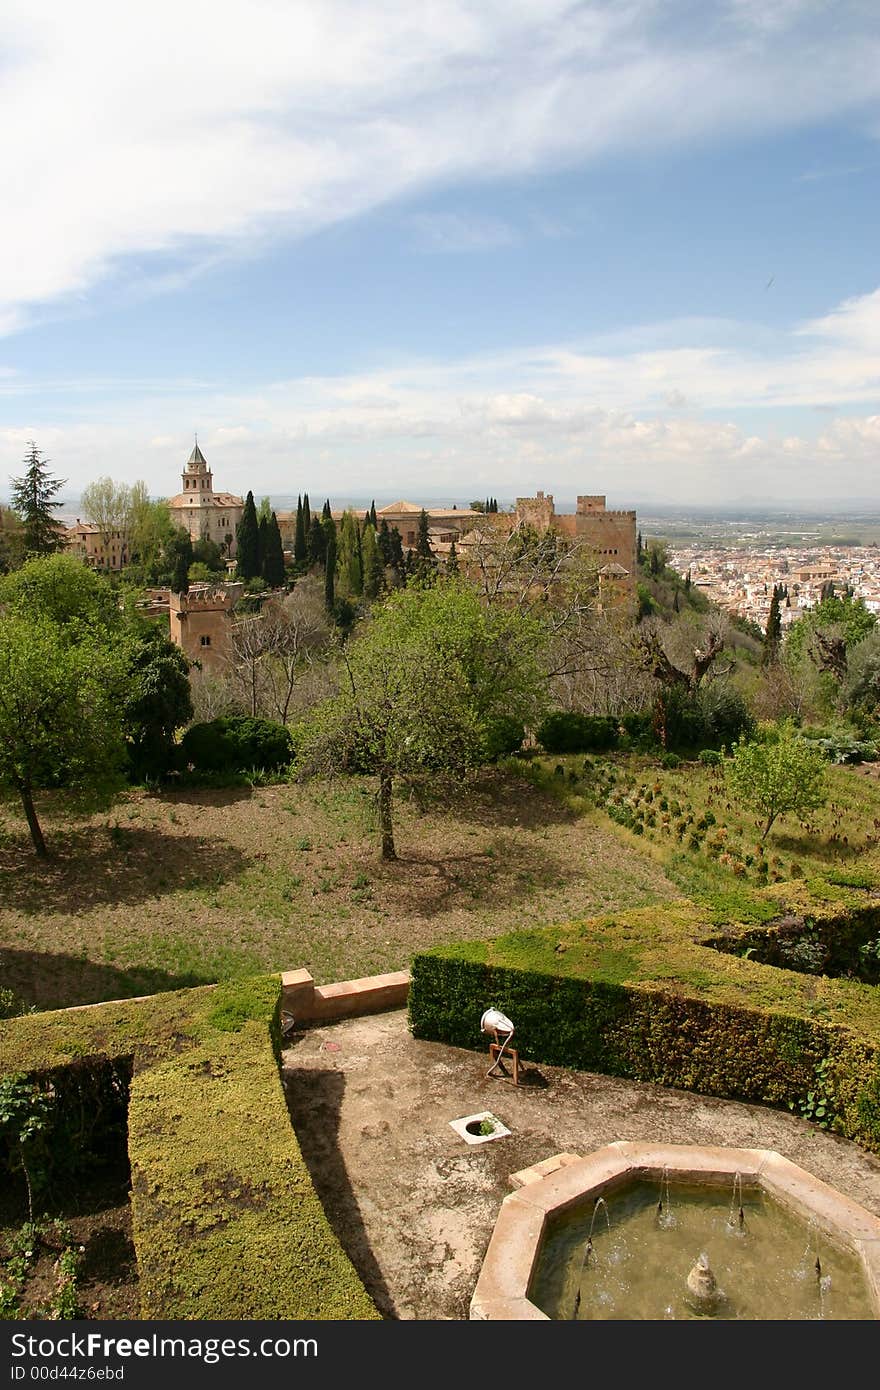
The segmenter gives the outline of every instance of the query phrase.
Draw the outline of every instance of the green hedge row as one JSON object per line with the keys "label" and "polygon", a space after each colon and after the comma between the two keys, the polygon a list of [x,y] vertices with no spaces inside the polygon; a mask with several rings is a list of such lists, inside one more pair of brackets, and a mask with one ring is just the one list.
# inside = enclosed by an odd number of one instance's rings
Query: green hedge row
{"label": "green hedge row", "polygon": [[[880,1154],[880,1003],[876,986],[799,974],[715,951],[706,946],[714,931],[694,904],[683,902],[517,934],[491,941],[441,946],[414,958],[409,1006],[413,1035],[462,1047],[485,1048],[478,1021],[486,1007],[498,1007],[513,1020],[522,1059],[658,1083],[699,1092],[790,1108],[809,1117],[809,1095],[821,1088],[828,1098],[833,1130]],[[846,919],[845,904],[814,901],[813,910],[819,917]],[[851,911],[876,917],[876,907],[852,906]]]}
{"label": "green hedge row", "polygon": [[128,1116],[128,1148],[132,1174],[132,1208],[143,1315],[150,1319],[376,1319],[380,1316],[330,1226],[312,1184],[289,1118],[278,1071],[278,977],[270,977],[82,1009],[25,1016],[0,1023],[0,1074],[25,1073],[33,1078],[91,1058],[101,1067],[109,1059],[132,1058],[133,1069]]}

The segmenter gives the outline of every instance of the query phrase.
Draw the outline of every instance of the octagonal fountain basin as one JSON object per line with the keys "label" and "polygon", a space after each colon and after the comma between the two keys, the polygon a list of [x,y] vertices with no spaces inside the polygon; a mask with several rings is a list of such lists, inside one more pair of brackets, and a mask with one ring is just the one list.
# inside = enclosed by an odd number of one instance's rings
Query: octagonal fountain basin
{"label": "octagonal fountain basin", "polygon": [[649,1320],[706,1318],[752,1320],[874,1319],[880,1317],[880,1219],[775,1151],[617,1142],[542,1178],[538,1173],[503,1200],[471,1303],[471,1319]]}

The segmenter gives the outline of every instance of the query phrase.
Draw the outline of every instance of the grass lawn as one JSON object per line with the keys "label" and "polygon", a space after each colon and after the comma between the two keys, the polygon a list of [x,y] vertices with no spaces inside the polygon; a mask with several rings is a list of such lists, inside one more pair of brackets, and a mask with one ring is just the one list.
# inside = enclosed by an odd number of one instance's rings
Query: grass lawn
{"label": "grass lawn", "polygon": [[512,774],[491,771],[423,811],[413,798],[397,800],[398,863],[385,864],[379,856],[371,782],[348,779],[329,784],[126,793],[109,812],[78,820],[67,815],[60,795],[45,795],[39,808],[52,857],[41,863],[33,854],[24,824],[11,806],[0,807],[0,983],[41,1009],[141,994],[278,969],[306,966],[320,983],[407,967],[415,952],[440,941],[485,937],[681,896],[659,861],[598,812],[570,806]]}

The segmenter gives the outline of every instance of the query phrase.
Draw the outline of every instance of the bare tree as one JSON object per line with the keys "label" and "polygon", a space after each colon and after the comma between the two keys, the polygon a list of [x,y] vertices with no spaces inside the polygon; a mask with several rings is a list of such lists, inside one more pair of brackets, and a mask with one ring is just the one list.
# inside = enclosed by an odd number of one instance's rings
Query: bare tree
{"label": "bare tree", "polygon": [[287,723],[297,683],[330,643],[332,629],[326,612],[322,583],[314,577],[306,577],[298,582],[292,593],[281,600],[266,603],[259,614],[245,616],[234,623],[231,632],[229,665],[234,685],[240,692],[246,707],[252,715],[267,714],[283,723]]}

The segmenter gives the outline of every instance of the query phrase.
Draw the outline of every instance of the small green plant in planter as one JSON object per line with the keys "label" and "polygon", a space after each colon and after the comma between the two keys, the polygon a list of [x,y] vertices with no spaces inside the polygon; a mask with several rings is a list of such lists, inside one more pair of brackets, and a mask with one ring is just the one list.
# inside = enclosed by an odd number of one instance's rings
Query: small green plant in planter
{"label": "small green plant in planter", "polygon": [[480,1121],[478,1132],[480,1136],[487,1136],[494,1133],[496,1127],[494,1121],[485,1117],[484,1119]]}

